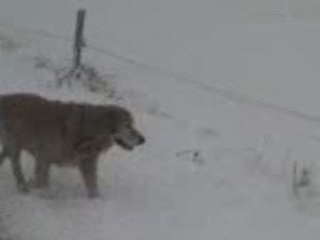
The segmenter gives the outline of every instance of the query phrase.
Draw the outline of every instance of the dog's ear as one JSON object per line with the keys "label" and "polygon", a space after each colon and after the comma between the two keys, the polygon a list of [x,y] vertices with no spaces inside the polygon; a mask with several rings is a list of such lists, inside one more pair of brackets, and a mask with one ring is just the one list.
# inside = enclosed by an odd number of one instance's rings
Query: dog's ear
{"label": "dog's ear", "polygon": [[101,134],[102,135],[84,137],[78,141],[73,145],[73,149],[78,152],[83,152],[90,153],[97,152],[101,151],[104,146],[110,142],[110,137],[109,137],[105,135]]}
{"label": "dog's ear", "polygon": [[93,149],[95,146],[95,142],[93,137],[89,137],[82,139],[75,143],[74,146],[74,150],[81,152],[87,152],[93,150]]}
{"label": "dog's ear", "polygon": [[81,130],[80,126],[84,125],[83,124],[81,116],[80,108],[76,106],[71,106],[69,107],[64,109],[64,110],[58,118],[57,121],[61,122],[60,123],[60,131],[62,132],[62,136],[70,137],[71,136],[75,134],[80,130]]}
{"label": "dog's ear", "polygon": [[117,132],[119,128],[118,124],[119,126],[119,123],[118,122],[114,122],[110,121],[108,125],[109,129],[109,132],[112,134],[118,133]]}

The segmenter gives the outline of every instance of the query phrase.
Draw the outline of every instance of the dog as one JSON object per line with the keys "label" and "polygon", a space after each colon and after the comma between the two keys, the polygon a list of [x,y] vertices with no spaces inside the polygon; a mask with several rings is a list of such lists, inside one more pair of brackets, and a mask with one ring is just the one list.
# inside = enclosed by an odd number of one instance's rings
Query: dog
{"label": "dog", "polygon": [[99,196],[97,181],[97,159],[101,153],[108,150],[114,145],[118,145],[127,151],[132,150],[136,147],[145,143],[145,137],[134,126],[134,120],[132,114],[125,108],[115,105],[109,105],[103,106],[70,102],[53,101],[37,95],[25,93],[15,93],[17,94],[0,95],[0,141],[2,145],[2,151],[0,154],[0,165],[7,156],[11,161],[13,174],[15,178],[18,191],[25,193],[29,191],[30,185],[25,179],[20,160],[20,155],[23,150],[28,152],[34,157],[35,161],[33,187],[38,188],[45,188],[49,187],[50,166],[54,165],[63,166],[74,166],[79,168],[82,177],[87,190],[87,194],[89,198],[95,198]]}

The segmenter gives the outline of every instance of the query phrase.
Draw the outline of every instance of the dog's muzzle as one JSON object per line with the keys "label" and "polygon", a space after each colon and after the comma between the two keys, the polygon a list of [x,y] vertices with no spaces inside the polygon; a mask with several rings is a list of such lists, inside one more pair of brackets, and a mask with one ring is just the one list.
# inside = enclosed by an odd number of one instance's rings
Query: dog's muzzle
{"label": "dog's muzzle", "polygon": [[115,137],[115,142],[120,146],[126,150],[132,150],[137,146],[144,144],[146,141],[145,137],[137,130],[133,128],[126,128],[128,129],[124,129],[118,133]]}
{"label": "dog's muzzle", "polygon": [[138,138],[138,145],[143,145],[146,141],[144,136],[140,135]]}

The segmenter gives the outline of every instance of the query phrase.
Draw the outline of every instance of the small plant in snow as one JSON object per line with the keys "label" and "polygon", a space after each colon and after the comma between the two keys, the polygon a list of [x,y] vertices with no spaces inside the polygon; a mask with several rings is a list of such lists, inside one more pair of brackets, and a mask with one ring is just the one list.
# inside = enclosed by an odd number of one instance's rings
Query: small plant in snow
{"label": "small plant in snow", "polygon": [[187,160],[193,162],[195,164],[201,165],[204,164],[204,158],[202,156],[200,151],[199,150],[195,150],[187,149],[189,150],[184,150],[177,153],[176,152],[176,156],[177,158]]}
{"label": "small plant in snow", "polygon": [[293,191],[296,196],[299,195],[300,189],[302,189],[310,187],[312,182],[311,179],[311,169],[304,166],[299,171],[297,164],[297,162],[294,162],[293,171]]}
{"label": "small plant in snow", "polygon": [[2,33],[0,33],[0,48],[2,51],[11,52],[12,52],[20,47],[20,44],[14,40],[14,39],[7,35]]}
{"label": "small plant in snow", "polygon": [[42,70],[40,69],[49,70],[54,70],[54,67],[52,61],[48,58],[42,55],[40,55],[35,57],[34,56],[35,66],[34,64],[35,69]]}

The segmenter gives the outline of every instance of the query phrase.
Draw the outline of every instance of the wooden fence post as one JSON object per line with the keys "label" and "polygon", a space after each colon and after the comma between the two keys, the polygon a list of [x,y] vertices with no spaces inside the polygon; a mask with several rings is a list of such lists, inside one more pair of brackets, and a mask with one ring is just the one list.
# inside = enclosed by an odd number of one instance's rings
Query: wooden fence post
{"label": "wooden fence post", "polygon": [[85,20],[86,10],[84,9],[79,9],[77,12],[76,24],[74,40],[73,52],[74,54],[74,60],[73,65],[75,70],[76,69],[81,65],[81,61],[82,49],[85,45],[83,34]]}

